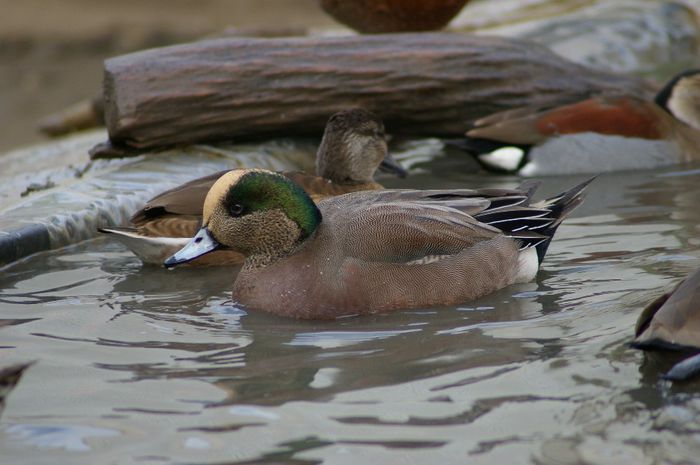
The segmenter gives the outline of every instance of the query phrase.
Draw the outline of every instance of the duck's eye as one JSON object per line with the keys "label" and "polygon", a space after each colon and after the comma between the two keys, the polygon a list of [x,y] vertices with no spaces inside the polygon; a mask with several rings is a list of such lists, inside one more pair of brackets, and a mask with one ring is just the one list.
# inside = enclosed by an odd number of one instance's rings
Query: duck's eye
{"label": "duck's eye", "polygon": [[239,216],[243,213],[244,209],[244,205],[236,203],[238,204],[236,204],[232,205],[229,210],[231,216],[235,217]]}

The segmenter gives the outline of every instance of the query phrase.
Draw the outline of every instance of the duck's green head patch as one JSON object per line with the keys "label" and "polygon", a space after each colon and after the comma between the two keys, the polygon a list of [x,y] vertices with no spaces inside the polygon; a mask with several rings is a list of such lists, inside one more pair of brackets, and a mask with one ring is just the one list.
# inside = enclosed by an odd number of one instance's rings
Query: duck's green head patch
{"label": "duck's green head patch", "polygon": [[298,225],[302,233],[301,240],[311,235],[321,221],[321,213],[308,195],[301,187],[284,176],[267,170],[233,170],[221,177],[211,188],[205,201],[203,215],[203,221],[206,225],[215,209],[223,207],[228,215],[235,218],[240,217],[258,212],[262,213],[273,210],[280,210],[290,219]]}

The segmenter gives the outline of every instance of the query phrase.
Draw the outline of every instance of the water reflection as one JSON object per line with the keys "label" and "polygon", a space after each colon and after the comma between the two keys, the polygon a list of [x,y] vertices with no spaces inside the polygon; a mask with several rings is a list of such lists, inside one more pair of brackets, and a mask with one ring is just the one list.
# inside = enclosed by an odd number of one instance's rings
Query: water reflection
{"label": "water reflection", "polygon": [[[537,282],[507,288],[478,301],[457,307],[411,311],[326,322],[297,321],[239,309],[229,301],[233,270],[168,270],[144,266],[118,245],[100,239],[35,257],[5,270],[0,279],[0,323],[0,360],[37,359],[29,375],[11,395],[0,428],[0,447],[10,460],[41,455],[42,443],[56,446],[55,464],[106,462],[117,453],[136,461],[175,463],[312,463],[327,461],[434,463],[510,463],[515,456],[538,463],[625,462],[682,459],[698,449],[695,415],[700,409],[697,382],[673,385],[659,379],[669,363],[628,348],[637,314],[647,302],[700,264],[697,234],[700,175],[670,170],[658,175],[635,173],[605,176],[597,180],[583,208],[560,228]],[[435,161],[440,177],[418,174],[416,181],[427,186],[483,185],[515,186],[514,178],[484,178],[450,168],[464,161],[449,154]],[[553,194],[572,184],[572,178],[545,179],[540,196]]]}

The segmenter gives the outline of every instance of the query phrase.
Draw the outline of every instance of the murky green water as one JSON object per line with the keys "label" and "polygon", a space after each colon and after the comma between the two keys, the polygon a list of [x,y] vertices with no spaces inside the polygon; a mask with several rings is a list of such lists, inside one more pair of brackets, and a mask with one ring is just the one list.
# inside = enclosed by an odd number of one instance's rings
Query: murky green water
{"label": "murky green water", "polygon": [[[700,170],[673,170],[601,176],[595,183],[584,205],[560,228],[536,283],[509,287],[491,296],[460,307],[412,311],[327,322],[301,322],[237,309],[230,301],[231,270],[149,269],[119,245],[102,238],[37,256],[4,270],[0,276],[0,318],[16,320],[17,324],[0,330],[0,364],[37,359],[10,397],[0,423],[0,464],[239,463],[438,463],[639,464],[695,461],[700,454],[700,384],[671,385],[657,378],[666,365],[646,360],[643,354],[627,347],[638,312],[646,302],[700,265]],[[390,181],[391,186],[459,186],[516,185],[517,179],[469,175],[472,164],[455,153],[405,181]],[[546,178],[540,194],[549,195],[578,182],[579,178]]]}

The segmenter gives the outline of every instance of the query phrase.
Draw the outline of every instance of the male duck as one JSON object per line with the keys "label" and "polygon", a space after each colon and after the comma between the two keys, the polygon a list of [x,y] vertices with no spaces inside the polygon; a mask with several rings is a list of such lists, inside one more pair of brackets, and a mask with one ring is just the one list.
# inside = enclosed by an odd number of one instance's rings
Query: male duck
{"label": "male duck", "polygon": [[[664,294],[653,301],[643,310],[638,319],[635,329],[636,338],[633,345],[638,348],[648,350],[656,350],[663,349],[696,353],[700,352],[700,268],[681,282],[671,291]],[[679,380],[690,378],[700,372],[700,353],[677,364],[664,376],[668,379]]]}
{"label": "male duck", "polygon": [[516,173],[527,176],[656,168],[662,166],[700,160],[700,70],[688,70],[674,77],[660,91],[653,102],[629,96],[617,95],[601,96],[552,108],[523,108],[501,112],[476,121],[473,128],[466,133],[466,139],[452,143],[475,156],[487,170]]}
{"label": "male duck", "polygon": [[203,211],[203,226],[187,246],[164,262],[169,268],[220,248],[230,248],[245,255],[246,259],[233,287],[233,299],[246,307],[285,316],[322,319],[395,310],[457,304],[475,299],[514,283],[532,281],[559,224],[582,200],[582,193],[590,180],[554,198],[529,205],[530,192],[498,189],[480,190],[393,190],[360,192],[324,199],[316,205],[303,189],[284,176],[266,170],[240,170],[227,173],[216,182],[207,195]]}
{"label": "male duck", "polygon": [[[330,196],[363,190],[383,189],[381,185],[373,181],[374,172],[378,169],[404,177],[407,173],[389,154],[385,137],[383,122],[372,113],[362,109],[351,109],[336,113],[329,118],[316,157],[316,176],[299,172],[283,172],[285,176],[302,186],[315,201]],[[200,227],[204,200],[211,187],[227,170],[197,179],[162,193],[148,201],[146,205],[131,217],[133,228],[104,228],[99,231],[113,234],[135,253],[145,263],[162,264],[163,260],[184,246]],[[197,261],[196,265],[228,265],[244,262],[240,254],[228,251],[218,253]]]}

